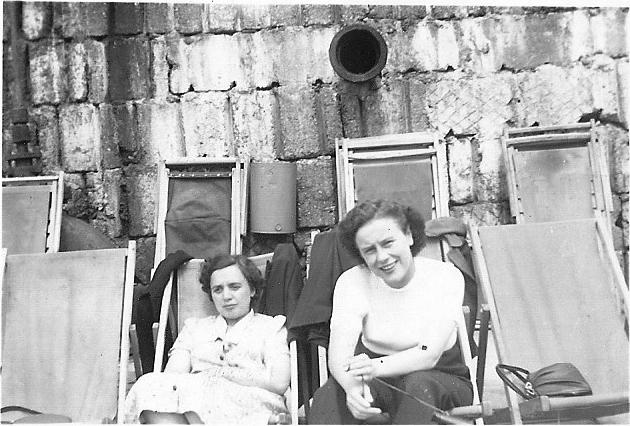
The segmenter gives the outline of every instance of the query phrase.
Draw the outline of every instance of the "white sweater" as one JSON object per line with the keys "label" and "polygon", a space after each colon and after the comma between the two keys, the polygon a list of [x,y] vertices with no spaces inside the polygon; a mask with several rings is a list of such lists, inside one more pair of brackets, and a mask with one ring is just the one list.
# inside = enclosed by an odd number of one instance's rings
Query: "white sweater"
{"label": "white sweater", "polygon": [[464,279],[461,273],[451,264],[418,256],[414,258],[416,274],[405,287],[398,289],[390,287],[369,271],[365,265],[358,265],[343,273],[337,280],[333,298],[333,310],[331,320],[331,334],[352,338],[362,334],[362,343],[370,350],[379,354],[388,355],[408,349],[414,346],[421,346],[425,336],[432,332],[432,325],[437,321],[451,321],[453,325],[446,349],[451,348],[456,340],[456,323],[461,314],[464,291]]}

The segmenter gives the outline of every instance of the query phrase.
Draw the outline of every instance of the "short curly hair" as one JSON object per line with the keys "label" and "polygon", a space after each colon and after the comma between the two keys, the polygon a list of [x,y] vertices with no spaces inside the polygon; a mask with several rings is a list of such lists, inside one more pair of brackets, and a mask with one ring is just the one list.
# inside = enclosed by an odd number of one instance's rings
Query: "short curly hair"
{"label": "short curly hair", "polygon": [[225,253],[221,253],[210,258],[205,259],[200,272],[199,279],[203,291],[208,294],[212,301],[212,294],[210,284],[212,274],[216,271],[232,265],[237,265],[237,266],[254,292],[250,306],[255,306],[257,301],[260,297],[264,284],[264,280],[260,271],[254,263],[244,255],[232,255]]}
{"label": "short curly hair", "polygon": [[394,201],[380,199],[378,200],[369,200],[361,203],[354,207],[342,220],[339,224],[340,239],[343,246],[359,259],[364,261],[356,244],[356,235],[359,229],[372,219],[388,217],[394,219],[403,231],[409,229],[413,238],[413,244],[410,249],[413,256],[417,255],[426,244],[425,225],[424,219],[420,213],[412,207],[406,206]]}

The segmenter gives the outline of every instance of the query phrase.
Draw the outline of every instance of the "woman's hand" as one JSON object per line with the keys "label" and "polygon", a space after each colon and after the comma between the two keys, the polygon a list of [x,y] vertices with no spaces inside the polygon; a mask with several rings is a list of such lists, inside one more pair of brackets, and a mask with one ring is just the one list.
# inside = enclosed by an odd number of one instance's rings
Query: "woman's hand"
{"label": "woman's hand", "polygon": [[375,364],[374,365],[375,360],[371,359],[364,353],[349,358],[345,365],[345,371],[358,380],[362,380],[368,382],[372,380],[375,376],[376,371]]}
{"label": "woman's hand", "polygon": [[353,417],[360,420],[364,420],[381,413],[380,409],[376,407],[372,407],[373,398],[368,386],[359,385],[351,388],[346,393],[346,404]]}

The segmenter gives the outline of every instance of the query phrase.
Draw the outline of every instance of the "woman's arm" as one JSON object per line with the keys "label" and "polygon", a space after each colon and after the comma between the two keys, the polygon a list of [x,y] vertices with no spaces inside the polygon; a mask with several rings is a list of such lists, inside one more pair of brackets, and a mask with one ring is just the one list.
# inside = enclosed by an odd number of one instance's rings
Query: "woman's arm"
{"label": "woman's arm", "polygon": [[333,300],[333,311],[331,319],[328,366],[332,375],[344,390],[346,394],[347,405],[353,416],[358,419],[365,419],[382,411],[375,407],[371,407],[372,400],[371,395],[365,393],[369,388],[364,388],[364,380],[359,376],[353,375],[348,369],[348,363],[353,357],[356,345],[362,330],[363,320],[367,308],[364,299],[361,294],[353,290],[353,280],[357,279],[350,270],[340,276],[336,284]]}
{"label": "woman's arm", "polygon": [[[227,378],[235,382],[243,385],[259,387],[280,395],[284,394],[289,386],[290,378],[290,357],[287,344],[287,331],[284,326],[280,326],[272,336],[268,337],[264,345],[263,354],[263,366],[250,360],[241,357],[234,359],[227,358],[228,365],[223,367],[222,374]],[[281,319],[276,317],[277,322]]]}
{"label": "woman's arm", "polygon": [[189,373],[191,370],[191,361],[190,352],[182,349],[183,350],[173,350],[170,355],[169,359],[164,371],[170,373]]}

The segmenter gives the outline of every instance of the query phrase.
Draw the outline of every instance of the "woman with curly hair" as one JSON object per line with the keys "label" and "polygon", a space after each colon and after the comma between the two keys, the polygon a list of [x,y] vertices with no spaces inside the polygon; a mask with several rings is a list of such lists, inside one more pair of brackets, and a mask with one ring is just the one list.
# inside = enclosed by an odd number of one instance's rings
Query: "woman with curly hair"
{"label": "woman with curly hair", "polygon": [[469,372],[462,359],[457,340],[456,324],[461,313],[464,290],[464,276],[452,265],[418,255],[425,244],[424,220],[417,211],[394,202],[378,200],[364,202],[351,210],[339,225],[342,244],[362,259],[363,263],[348,270],[339,277],[334,290],[332,315],[330,324],[329,367],[332,377],[315,394],[309,418],[311,424],[357,424],[382,412],[388,412],[392,424],[427,424],[432,422],[433,410],[374,379],[378,378],[413,395],[430,404],[444,410],[472,403],[472,387]]}
{"label": "woman with curly hair", "polygon": [[204,261],[199,279],[203,289],[215,305],[218,315],[209,317],[188,319],[169,353],[169,360],[163,373],[152,373],[142,376],[130,391],[126,401],[125,423],[138,422],[168,421],[173,418],[159,413],[187,413],[185,417],[206,423],[230,423],[267,424],[270,418],[286,411],[284,397],[290,378],[290,365],[285,318],[281,316],[273,317],[253,312],[252,307],[262,288],[263,279],[257,267],[245,256],[222,254]]}

